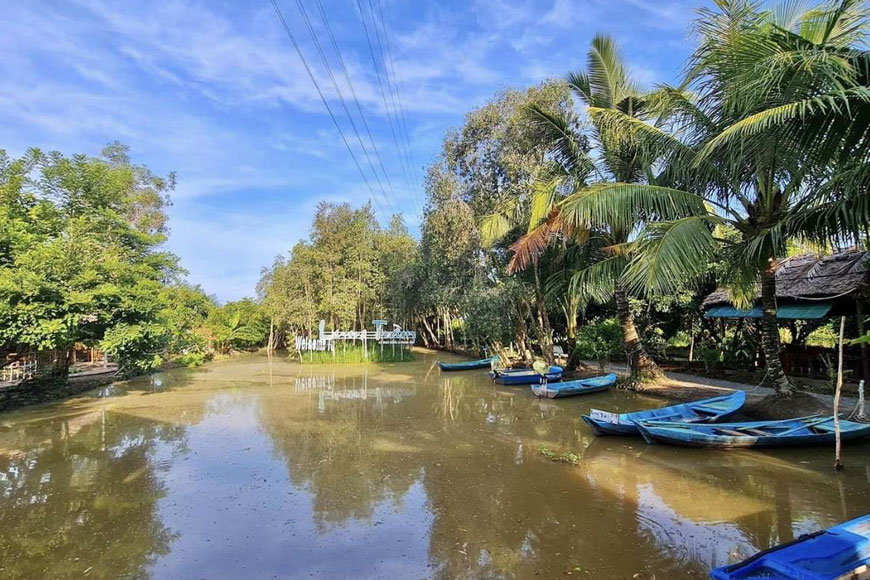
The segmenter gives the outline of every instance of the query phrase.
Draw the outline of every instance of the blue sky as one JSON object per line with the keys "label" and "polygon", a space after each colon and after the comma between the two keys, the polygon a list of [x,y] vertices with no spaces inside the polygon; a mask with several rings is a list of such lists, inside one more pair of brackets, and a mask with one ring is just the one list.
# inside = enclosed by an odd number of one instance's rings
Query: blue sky
{"label": "blue sky", "polygon": [[[252,295],[261,269],[307,234],[310,220],[319,200],[363,204],[371,196],[275,14],[269,0],[154,1],[100,0],[12,0],[4,5],[4,30],[0,38],[0,147],[17,156],[31,146],[68,153],[96,154],[104,144],[116,139],[130,145],[133,159],[159,173],[178,172],[178,184],[170,211],[171,238],[167,246],[179,255],[192,280],[223,301]],[[531,85],[581,67],[590,38],[599,31],[616,36],[636,78],[648,85],[676,80],[690,48],[689,27],[700,0],[441,0],[383,0],[414,167],[405,167],[396,147],[355,0],[321,0],[393,189],[375,206],[380,217],[400,210],[413,231],[421,218],[423,167],[436,156],[446,128],[460,125],[464,114],[503,88]],[[295,0],[277,1],[364,167],[368,167],[305,26]],[[335,69],[341,90],[347,93],[315,0],[302,1]]]}

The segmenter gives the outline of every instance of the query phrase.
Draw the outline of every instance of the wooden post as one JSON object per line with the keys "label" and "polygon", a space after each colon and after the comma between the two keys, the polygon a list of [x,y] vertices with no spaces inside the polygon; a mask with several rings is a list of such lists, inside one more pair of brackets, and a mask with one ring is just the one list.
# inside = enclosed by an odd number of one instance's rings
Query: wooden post
{"label": "wooden post", "polygon": [[[870,362],[868,362],[867,343],[860,343],[859,347],[862,378],[866,381],[870,381]],[[856,296],[856,323],[859,337],[865,334],[864,320],[863,303],[864,296]]]}
{"label": "wooden post", "polygon": [[834,417],[835,439],[835,455],[834,468],[837,470],[842,470],[844,466],[841,456],[841,440],[839,414],[839,405],[843,381],[843,348],[845,323],[846,317],[841,315],[839,338],[839,349],[838,364],[837,381],[834,402]]}

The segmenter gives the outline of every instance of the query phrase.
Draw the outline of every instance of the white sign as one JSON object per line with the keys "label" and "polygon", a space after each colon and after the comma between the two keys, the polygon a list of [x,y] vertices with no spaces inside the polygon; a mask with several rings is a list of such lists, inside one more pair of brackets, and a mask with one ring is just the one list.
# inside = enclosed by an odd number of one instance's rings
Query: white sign
{"label": "white sign", "polygon": [[593,419],[613,424],[620,424],[619,414],[614,413],[595,409],[590,410],[590,417]]}

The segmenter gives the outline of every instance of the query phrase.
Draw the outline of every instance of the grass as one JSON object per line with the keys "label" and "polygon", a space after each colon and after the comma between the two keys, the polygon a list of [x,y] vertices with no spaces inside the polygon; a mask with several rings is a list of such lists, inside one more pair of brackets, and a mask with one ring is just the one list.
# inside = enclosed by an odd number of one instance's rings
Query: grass
{"label": "grass", "polygon": [[540,444],[539,451],[541,455],[550,460],[556,462],[567,463],[573,465],[577,465],[581,463],[581,457],[575,453],[567,452],[558,452],[550,450],[544,444]]}
{"label": "grass", "polygon": [[413,360],[413,356],[409,348],[384,344],[382,349],[380,345],[375,344],[368,346],[368,357],[364,356],[362,345],[356,345],[337,345],[334,354],[330,351],[319,351],[300,353],[301,362],[305,364],[347,364],[374,363],[405,362]]}

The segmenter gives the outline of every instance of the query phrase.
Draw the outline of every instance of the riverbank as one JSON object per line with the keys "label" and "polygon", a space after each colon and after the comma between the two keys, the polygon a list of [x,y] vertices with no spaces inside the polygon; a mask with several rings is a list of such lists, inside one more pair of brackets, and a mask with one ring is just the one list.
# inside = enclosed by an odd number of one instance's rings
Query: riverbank
{"label": "riverbank", "polygon": [[[802,416],[818,413],[833,414],[833,395],[802,391],[789,398],[776,397],[773,388],[676,372],[664,371],[662,378],[651,384],[645,384],[642,393],[672,401],[685,402],[721,395],[731,391],[740,390],[747,392],[747,402],[737,419],[771,420]],[[848,416],[858,407],[858,397],[842,396],[840,403],[840,412]],[[629,372],[627,365],[620,363],[609,363],[604,366],[605,372],[613,372],[621,376],[628,376]],[[597,372],[599,365],[590,361],[584,361],[583,364]]]}
{"label": "riverbank", "polygon": [[26,406],[53,401],[73,396],[94,388],[110,384],[116,380],[118,369],[113,365],[108,367],[84,371],[70,375],[65,379],[59,379],[42,383],[28,381],[16,383],[0,383],[0,412],[11,410]]}

